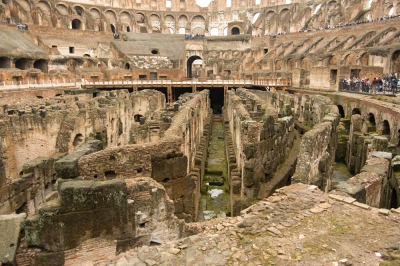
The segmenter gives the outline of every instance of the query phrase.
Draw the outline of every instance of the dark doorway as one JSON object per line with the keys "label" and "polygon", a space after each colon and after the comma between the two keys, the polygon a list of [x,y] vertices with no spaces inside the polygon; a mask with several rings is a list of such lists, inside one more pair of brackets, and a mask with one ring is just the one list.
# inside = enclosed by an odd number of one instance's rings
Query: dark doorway
{"label": "dark doorway", "polygon": [[356,78],[360,77],[360,71],[362,70],[358,69],[351,69],[350,76],[350,78],[356,77]]}
{"label": "dark doorway", "polygon": [[343,106],[339,105],[337,105],[339,113],[341,118],[344,118],[345,116],[345,114]]}
{"label": "dark doorway", "polygon": [[337,76],[337,70],[335,69],[331,69],[330,74],[330,84],[336,84]]}
{"label": "dark doorway", "polygon": [[390,209],[393,208],[397,209],[399,207],[398,204],[397,194],[395,188],[393,188],[392,191],[390,199]]}
{"label": "dark doorway", "polygon": [[173,99],[169,100],[168,98],[169,102],[173,102],[177,100],[178,100],[179,96],[185,93],[192,93],[192,88],[190,87],[186,88],[173,88],[172,90],[172,94],[171,98]]}
{"label": "dark doorway", "polygon": [[240,32],[239,28],[235,27],[234,26],[231,30],[231,35],[239,35],[240,33]]}
{"label": "dark doorway", "polygon": [[115,26],[111,24],[110,23],[111,31],[115,34],[116,33],[115,28]]}
{"label": "dark doorway", "polygon": [[74,19],[71,24],[72,25],[72,29],[74,29],[81,30],[82,28],[82,22],[78,19]]}
{"label": "dark doorway", "polygon": [[222,108],[224,105],[224,88],[213,88],[209,89],[210,93],[209,99],[210,97],[210,107],[212,108],[213,112],[213,114],[222,114]]}
{"label": "dark doorway", "polygon": [[201,60],[202,58],[198,56],[190,56],[192,57],[188,58],[187,63],[187,76],[188,78],[192,78],[193,77],[192,70],[192,66],[194,61],[199,59]]}
{"label": "dark doorway", "polygon": [[352,115],[357,114],[361,115],[361,111],[357,108],[354,108],[352,111]]}

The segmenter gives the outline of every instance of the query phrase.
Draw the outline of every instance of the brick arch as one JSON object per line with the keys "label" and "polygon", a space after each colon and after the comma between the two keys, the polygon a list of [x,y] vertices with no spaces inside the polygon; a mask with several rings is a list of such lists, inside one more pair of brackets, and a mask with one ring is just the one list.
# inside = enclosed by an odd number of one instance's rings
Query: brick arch
{"label": "brick arch", "polygon": [[340,58],[338,56],[334,55],[330,57],[328,61],[328,66],[338,66],[340,62]]}
{"label": "brick arch", "polygon": [[295,62],[293,58],[289,58],[286,62],[286,70],[290,71],[294,69],[293,68],[295,67]]}
{"label": "brick arch", "polygon": [[146,19],[146,17],[144,13],[142,12],[136,12],[134,18],[135,16],[135,22],[138,23],[145,23]]}
{"label": "brick arch", "polygon": [[369,55],[366,51],[366,53],[361,54],[359,59],[360,65],[363,65],[368,66],[369,64]]}
{"label": "brick arch", "polygon": [[82,16],[84,13],[86,9],[87,8],[85,8],[82,6],[78,4],[74,4],[73,7],[73,8],[77,14],[78,16]]}
{"label": "brick arch", "polygon": [[51,12],[51,4],[49,2],[45,1],[41,0],[43,1],[40,1],[34,6],[42,10],[42,12],[44,12],[48,14],[49,16]]}
{"label": "brick arch", "polygon": [[108,9],[107,10],[106,9],[104,13],[105,15],[105,16],[110,24],[113,24],[117,22],[117,16],[114,10]]}
{"label": "brick arch", "polygon": [[56,10],[62,15],[69,15],[69,10],[68,6],[63,3],[60,3],[56,4]]}
{"label": "brick arch", "polygon": [[355,60],[356,62],[356,56],[354,54],[350,53],[348,54],[344,57],[344,61],[343,59],[345,65],[354,65],[356,64]]}
{"label": "brick arch", "polygon": [[282,61],[281,60],[277,60],[275,63],[275,71],[281,70],[282,68]]}

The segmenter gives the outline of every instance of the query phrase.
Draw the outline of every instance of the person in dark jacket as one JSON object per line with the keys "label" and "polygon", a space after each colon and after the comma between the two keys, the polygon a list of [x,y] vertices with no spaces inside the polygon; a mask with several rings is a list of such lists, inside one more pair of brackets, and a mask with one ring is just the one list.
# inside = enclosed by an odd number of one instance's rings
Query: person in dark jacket
{"label": "person in dark jacket", "polygon": [[391,87],[393,94],[397,93],[397,85],[398,81],[395,76],[392,76],[391,83]]}

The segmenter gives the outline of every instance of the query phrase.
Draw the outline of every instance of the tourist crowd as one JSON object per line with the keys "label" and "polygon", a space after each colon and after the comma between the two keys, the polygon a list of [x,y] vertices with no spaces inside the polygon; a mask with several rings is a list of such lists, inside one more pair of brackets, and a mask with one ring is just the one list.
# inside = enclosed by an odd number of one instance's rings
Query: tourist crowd
{"label": "tourist crowd", "polygon": [[396,93],[400,90],[400,81],[396,75],[389,74],[388,76],[382,77],[377,76],[372,80],[366,77],[362,78],[357,77],[349,78],[342,78],[339,85],[339,90],[340,90],[369,93],[379,93],[383,92],[383,93],[387,92]]}

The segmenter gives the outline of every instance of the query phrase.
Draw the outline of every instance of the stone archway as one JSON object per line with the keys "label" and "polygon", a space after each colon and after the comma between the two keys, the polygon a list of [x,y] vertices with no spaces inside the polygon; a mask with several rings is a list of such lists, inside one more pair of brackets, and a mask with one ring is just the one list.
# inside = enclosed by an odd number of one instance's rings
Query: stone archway
{"label": "stone archway", "polygon": [[231,30],[231,35],[239,35],[240,33],[240,29],[237,27],[233,27]]}
{"label": "stone archway", "polygon": [[21,70],[25,70],[29,68],[29,63],[28,59],[24,58],[21,58],[15,61],[15,67],[21,69]]}
{"label": "stone archway", "polygon": [[11,68],[11,60],[7,57],[0,57],[0,68]]}
{"label": "stone archway", "polygon": [[34,62],[34,68],[39,69],[44,73],[47,73],[48,71],[48,64],[47,60],[43,59],[39,59]]}
{"label": "stone archway", "polygon": [[193,62],[200,59],[201,60],[203,59],[199,56],[195,55],[196,56],[192,56],[188,58],[187,63],[187,73],[186,73],[188,78],[192,78],[193,76],[192,72],[192,68]]}
{"label": "stone archway", "polygon": [[73,29],[82,30],[82,23],[79,19],[76,19],[72,20],[71,24],[71,28]]}

